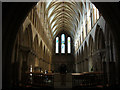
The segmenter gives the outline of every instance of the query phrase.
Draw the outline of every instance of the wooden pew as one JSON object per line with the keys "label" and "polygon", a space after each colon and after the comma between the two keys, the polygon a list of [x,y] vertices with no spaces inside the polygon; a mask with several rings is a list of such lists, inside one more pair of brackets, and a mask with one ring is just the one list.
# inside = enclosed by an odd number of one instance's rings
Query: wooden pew
{"label": "wooden pew", "polygon": [[101,86],[99,85],[103,86],[104,78],[103,77],[103,73],[101,72],[84,72],[82,73],[72,73],[72,75],[73,87],[97,87],[98,85]]}
{"label": "wooden pew", "polygon": [[26,72],[27,76],[27,85],[31,85],[31,87],[53,87],[53,80],[54,82],[53,78],[54,80],[53,75],[52,73],[43,74],[45,73],[37,72]]}

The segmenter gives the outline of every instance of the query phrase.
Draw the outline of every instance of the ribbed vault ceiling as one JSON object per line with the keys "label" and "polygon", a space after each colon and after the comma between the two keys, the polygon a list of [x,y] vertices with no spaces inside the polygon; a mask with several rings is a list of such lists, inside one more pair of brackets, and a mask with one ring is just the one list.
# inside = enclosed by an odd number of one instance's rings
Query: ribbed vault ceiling
{"label": "ribbed vault ceiling", "polygon": [[84,2],[59,2],[55,1],[57,2],[47,2],[45,12],[47,14],[48,18],[48,22],[51,28],[51,30],[53,37],[56,37],[57,34],[63,30],[67,31],[73,38],[75,34],[79,24],[80,24],[80,21],[82,17],[82,13],[84,8]]}

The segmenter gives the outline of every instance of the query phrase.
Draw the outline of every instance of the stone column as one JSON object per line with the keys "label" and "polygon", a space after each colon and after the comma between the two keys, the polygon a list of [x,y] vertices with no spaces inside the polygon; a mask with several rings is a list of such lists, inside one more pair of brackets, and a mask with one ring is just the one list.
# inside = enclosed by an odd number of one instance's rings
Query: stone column
{"label": "stone column", "polygon": [[49,71],[51,71],[51,56],[49,56]]}
{"label": "stone column", "polygon": [[88,68],[89,63],[88,65],[88,59],[86,59],[86,71],[89,72],[89,66]]}
{"label": "stone column", "polygon": [[21,59],[23,59],[22,64],[22,69],[21,67],[22,75],[22,83],[25,84],[26,82],[27,77],[26,74],[25,74],[28,69],[27,62],[26,58],[27,60],[27,58],[25,54],[24,53],[24,57]]}
{"label": "stone column", "polygon": [[109,40],[109,45],[107,47],[108,61],[108,82],[110,86],[115,86],[115,81],[116,83],[115,79],[116,81],[116,75],[115,64],[114,60],[113,59],[112,61],[113,57],[111,57],[111,53],[112,54],[110,49],[111,49],[112,46],[111,45]]}
{"label": "stone column", "polygon": [[84,66],[84,72],[86,72],[86,60],[84,58],[84,64],[83,62]]}
{"label": "stone column", "polygon": [[115,65],[116,67],[116,85],[119,86],[120,84],[120,61],[118,61],[118,57],[116,57],[117,60],[115,64],[117,65]]}
{"label": "stone column", "polygon": [[19,52],[19,82],[21,82],[21,78],[22,70],[22,65],[23,59],[22,58],[22,54],[23,53]]}
{"label": "stone column", "polygon": [[78,68],[77,63],[75,64],[76,72],[78,72]]}
{"label": "stone column", "polygon": [[103,61],[103,76],[104,82],[103,80],[103,84],[105,87],[108,82],[107,77],[107,67],[105,66],[107,66],[105,61]]}
{"label": "stone column", "polygon": [[110,69],[111,64],[110,66],[110,49],[109,51],[110,47],[109,40],[107,40],[106,43],[106,63],[107,73],[108,85],[110,85],[111,81],[110,83],[111,79],[110,81],[111,78],[110,73],[111,70]]}
{"label": "stone column", "polygon": [[92,56],[89,56],[89,71],[90,73],[93,66]]}
{"label": "stone column", "polygon": [[84,72],[84,59],[82,62],[82,72]]}
{"label": "stone column", "polygon": [[115,75],[116,77],[115,72],[115,62],[109,62],[109,84],[110,86],[114,86],[115,84],[115,77],[116,79]]}
{"label": "stone column", "polygon": [[84,69],[86,73],[87,71],[87,60],[85,58],[84,63],[84,68],[86,69]]}

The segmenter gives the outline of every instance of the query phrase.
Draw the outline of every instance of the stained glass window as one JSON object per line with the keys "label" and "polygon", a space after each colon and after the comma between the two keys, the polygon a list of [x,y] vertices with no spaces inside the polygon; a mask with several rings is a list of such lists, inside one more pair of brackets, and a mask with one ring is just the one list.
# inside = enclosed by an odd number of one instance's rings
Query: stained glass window
{"label": "stained glass window", "polygon": [[60,38],[56,37],[56,53],[59,53],[59,39]]}
{"label": "stained glass window", "polygon": [[67,48],[69,54],[70,52],[71,54],[71,38],[69,36],[67,39],[67,43],[68,47],[67,46],[68,50]]}
{"label": "stained glass window", "polygon": [[61,37],[61,53],[65,53],[65,34],[62,34]]}

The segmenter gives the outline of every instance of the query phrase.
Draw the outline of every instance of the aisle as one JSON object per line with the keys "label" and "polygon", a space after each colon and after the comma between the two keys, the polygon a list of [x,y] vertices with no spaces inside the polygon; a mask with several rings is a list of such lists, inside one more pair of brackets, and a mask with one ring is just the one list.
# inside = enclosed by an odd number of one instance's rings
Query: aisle
{"label": "aisle", "polygon": [[54,88],[72,88],[72,74],[70,73],[65,74],[55,73],[54,76]]}

